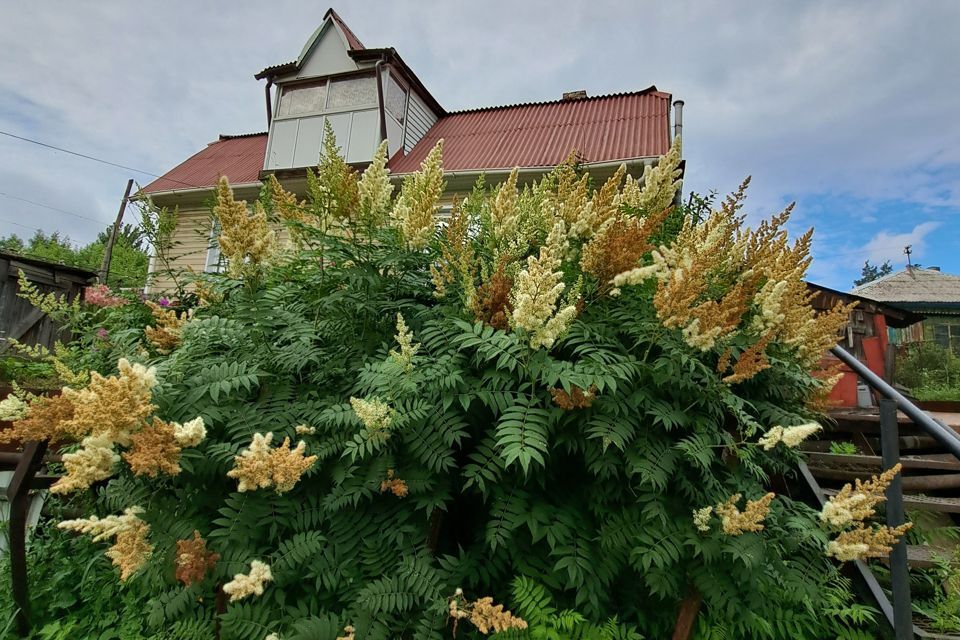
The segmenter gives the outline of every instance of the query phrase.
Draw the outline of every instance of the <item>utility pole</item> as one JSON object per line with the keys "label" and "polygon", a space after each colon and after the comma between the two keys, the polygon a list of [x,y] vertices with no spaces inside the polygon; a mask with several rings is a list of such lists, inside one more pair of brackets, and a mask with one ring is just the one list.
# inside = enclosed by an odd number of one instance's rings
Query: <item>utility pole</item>
{"label": "utility pole", "polygon": [[909,270],[912,266],[911,259],[912,249],[912,245],[907,245],[904,249],[904,254],[906,254],[907,258],[907,266]]}
{"label": "utility pole", "polygon": [[130,194],[134,180],[129,178],[119,209],[116,220],[114,224],[104,251],[104,254],[100,269],[98,278],[99,282],[105,284],[108,276],[112,257],[112,252]]}

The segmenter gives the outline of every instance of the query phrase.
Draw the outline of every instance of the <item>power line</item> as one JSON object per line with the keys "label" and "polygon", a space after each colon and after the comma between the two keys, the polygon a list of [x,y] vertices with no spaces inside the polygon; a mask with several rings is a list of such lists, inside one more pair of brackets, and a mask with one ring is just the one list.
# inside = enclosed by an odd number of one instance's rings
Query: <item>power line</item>
{"label": "power line", "polygon": [[19,140],[53,150],[58,151],[103,164],[131,171],[156,178],[162,178],[171,182],[195,188],[204,188],[197,185],[170,178],[164,178],[163,176],[147,171],[116,163],[93,156],[53,145],[4,131],[0,131],[0,135],[4,135]]}
{"label": "power line", "polygon": [[0,196],[30,204],[80,218],[100,223],[106,225],[110,223],[99,219],[92,218],[72,211],[62,209],[24,198],[1,192],[0,191]]}
{"label": "power line", "polygon": [[2,218],[0,218],[0,222],[6,223],[18,226],[35,231],[39,230],[38,227],[34,227]]}

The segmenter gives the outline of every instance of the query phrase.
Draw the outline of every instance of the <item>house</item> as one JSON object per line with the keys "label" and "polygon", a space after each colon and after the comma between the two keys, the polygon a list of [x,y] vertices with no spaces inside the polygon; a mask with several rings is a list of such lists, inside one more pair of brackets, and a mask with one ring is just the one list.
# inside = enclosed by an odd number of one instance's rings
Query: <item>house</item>
{"label": "house", "polygon": [[[417,169],[438,140],[444,139],[444,167],[447,186],[443,202],[449,205],[457,194],[467,193],[482,173],[488,184],[498,184],[517,166],[521,185],[536,180],[575,151],[582,166],[597,182],[607,179],[622,163],[635,178],[666,152],[681,126],[682,101],[673,102],[675,123],[671,131],[671,95],[652,87],[627,93],[587,96],[585,91],[570,92],[555,100],[447,112],[393,48],[367,48],[331,8],[295,60],[265,68],[253,77],[264,81],[267,132],[222,136],[141,190],[156,206],[180,208],[170,268],[200,271],[216,269],[219,261],[209,209],[214,187],[220,176],[228,177],[238,199],[253,201],[266,175],[273,173],[287,190],[304,195],[307,169],[318,163],[325,120],[330,123],[347,162],[359,170],[368,164],[381,141],[388,140],[388,167],[395,182]],[[152,263],[152,291],[170,289],[173,283]]]}
{"label": "house", "polygon": [[[810,304],[818,313],[830,311],[839,303],[848,304],[856,302],[857,306],[850,312],[848,323],[842,336],[838,336],[838,345],[850,352],[881,378],[892,383],[894,368],[894,350],[889,338],[890,331],[904,331],[919,321],[921,317],[910,311],[872,300],[854,293],[842,292],[807,281],[807,287],[811,296]],[[859,377],[830,353],[826,353],[821,363],[826,370],[836,366],[843,375],[834,387],[830,395],[831,404],[840,407],[858,407],[857,386]]]}
{"label": "house", "polygon": [[920,342],[935,342],[960,354],[960,276],[943,273],[938,267],[922,268],[909,265],[906,269],[884,276],[855,288],[852,293],[862,297],[923,316],[923,320],[909,327],[891,331],[891,342],[898,345]]}

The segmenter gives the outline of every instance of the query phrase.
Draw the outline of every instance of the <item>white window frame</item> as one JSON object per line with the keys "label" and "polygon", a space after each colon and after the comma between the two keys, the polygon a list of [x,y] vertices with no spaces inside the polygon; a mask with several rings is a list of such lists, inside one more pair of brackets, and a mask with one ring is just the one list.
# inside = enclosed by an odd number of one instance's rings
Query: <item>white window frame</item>
{"label": "white window frame", "polygon": [[219,232],[220,228],[218,219],[214,219],[211,225],[208,241],[208,245],[204,270],[205,273],[218,273],[224,271],[224,266],[221,258],[221,254],[218,241]]}
{"label": "white window frame", "polygon": [[[346,77],[331,76],[325,79],[309,82],[299,82],[279,86],[279,97],[277,105],[277,112],[274,116],[274,120],[289,120],[324,115],[368,110],[377,107],[376,99],[369,103],[339,107],[329,107],[332,84],[339,81],[345,81],[353,79],[368,78],[376,83],[376,76],[373,72],[369,74],[351,74]],[[324,99],[324,106],[320,111],[299,113],[294,115],[280,115],[285,89],[295,90],[298,86],[313,85],[319,85],[323,83],[326,87]]]}

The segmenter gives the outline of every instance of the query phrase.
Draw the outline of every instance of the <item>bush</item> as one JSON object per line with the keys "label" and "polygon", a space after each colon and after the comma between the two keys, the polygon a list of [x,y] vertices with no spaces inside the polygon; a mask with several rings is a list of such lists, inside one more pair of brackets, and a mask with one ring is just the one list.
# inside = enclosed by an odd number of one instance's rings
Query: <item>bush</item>
{"label": "bush", "polygon": [[960,358],[950,349],[933,342],[919,342],[902,347],[898,353],[896,364],[896,382],[909,388],[914,396],[921,400],[960,400]]}
{"label": "bush", "polygon": [[[82,441],[55,493],[92,489],[99,517],[61,523],[111,544],[107,552],[124,582],[149,595],[144,633],[161,633],[178,624],[177,637],[268,638],[434,638],[502,632],[502,637],[660,638],[670,635],[681,599],[702,596],[699,637],[818,638],[849,634],[872,619],[872,611],[852,604],[849,587],[825,552],[830,536],[811,507],[767,490],[793,474],[797,442],[815,430],[816,404],[830,385],[809,372],[847,315],[845,307],[815,318],[803,292],[810,234],[788,245],[783,214],[751,231],[741,225],[742,189],[697,225],[692,214],[671,207],[677,187],[678,148],[639,184],[621,172],[594,192],[572,164],[564,164],[532,188],[517,189],[515,173],[498,189],[475,188],[438,230],[433,221],[442,187],[439,146],[393,200],[384,169],[384,147],[360,180],[341,162],[331,136],[304,203],[269,179],[251,214],[222,180],[215,208],[227,272],[196,277],[196,309],[112,307],[141,339],[113,343],[109,357],[127,356],[116,369],[81,344],[63,362],[101,371],[54,400],[34,400],[12,430],[24,437],[71,436]],[[275,225],[282,225],[292,245],[282,250]],[[140,317],[149,311],[154,318],[143,332]]]}

